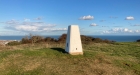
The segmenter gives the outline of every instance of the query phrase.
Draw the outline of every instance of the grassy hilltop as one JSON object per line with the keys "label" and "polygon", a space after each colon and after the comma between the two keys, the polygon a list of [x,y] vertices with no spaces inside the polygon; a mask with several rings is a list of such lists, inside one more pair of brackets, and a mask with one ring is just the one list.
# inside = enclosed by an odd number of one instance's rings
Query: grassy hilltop
{"label": "grassy hilltop", "polygon": [[51,44],[46,43],[42,42],[44,43],[24,44],[23,44],[12,46],[0,46],[0,74],[3,75],[140,75],[140,43],[138,42],[115,43],[99,43],[83,44],[83,47],[84,55],[79,55],[73,56],[66,53],[64,51],[65,44],[64,43],[58,44],[55,43]]}

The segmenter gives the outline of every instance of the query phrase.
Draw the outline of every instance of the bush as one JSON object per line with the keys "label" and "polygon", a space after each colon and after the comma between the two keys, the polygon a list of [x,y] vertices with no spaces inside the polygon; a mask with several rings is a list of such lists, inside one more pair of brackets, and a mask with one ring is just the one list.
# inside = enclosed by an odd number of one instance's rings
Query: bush
{"label": "bush", "polygon": [[57,40],[53,38],[49,37],[47,37],[43,40],[46,42],[51,43],[49,42],[53,43],[51,42],[57,42]]}
{"label": "bush", "polygon": [[8,45],[12,46],[16,45],[20,45],[22,43],[18,41],[12,41],[7,44]]}
{"label": "bush", "polygon": [[[29,40],[28,37],[23,38],[21,41],[22,44],[33,43],[39,43],[43,42],[52,43],[65,43],[66,42],[67,34],[63,34],[57,39],[59,40],[53,39],[55,38],[47,37],[45,38],[41,36],[30,36]],[[89,36],[81,35],[81,40],[82,44],[86,44],[99,43],[114,43],[114,41],[106,40],[108,39],[103,40],[99,38],[94,38]]]}
{"label": "bush", "polygon": [[32,43],[36,43],[44,41],[44,38],[41,36],[32,36],[30,39]]}
{"label": "bush", "polygon": [[139,42],[140,42],[140,38],[139,40],[136,41]]}
{"label": "bush", "polygon": [[26,38],[22,38],[21,43],[24,44],[31,43],[31,41],[27,38],[29,37],[24,37]]}
{"label": "bush", "polygon": [[105,43],[110,43],[112,42],[106,39],[102,41]]}
{"label": "bush", "polygon": [[41,36],[31,36],[30,38],[26,37],[22,38],[21,42],[22,44],[35,43],[44,42],[44,38]]}
{"label": "bush", "polygon": [[103,41],[103,40],[99,38],[96,38],[92,41],[98,43],[99,43]]}
{"label": "bush", "polygon": [[81,35],[81,38],[82,44],[89,44],[93,42],[91,41],[95,38],[92,37]]}
{"label": "bush", "polygon": [[65,43],[66,42],[67,34],[63,34],[58,38],[58,42],[61,43]]}

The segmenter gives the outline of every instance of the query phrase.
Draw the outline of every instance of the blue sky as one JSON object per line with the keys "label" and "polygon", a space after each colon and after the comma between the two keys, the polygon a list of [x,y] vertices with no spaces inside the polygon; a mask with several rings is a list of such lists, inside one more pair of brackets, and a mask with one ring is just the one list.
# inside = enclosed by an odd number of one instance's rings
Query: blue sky
{"label": "blue sky", "polygon": [[80,33],[84,35],[140,35],[140,0],[0,0],[0,35],[27,35],[31,33],[31,34],[40,35],[60,35],[67,32],[67,27],[72,24],[74,24],[79,25],[80,29]]}

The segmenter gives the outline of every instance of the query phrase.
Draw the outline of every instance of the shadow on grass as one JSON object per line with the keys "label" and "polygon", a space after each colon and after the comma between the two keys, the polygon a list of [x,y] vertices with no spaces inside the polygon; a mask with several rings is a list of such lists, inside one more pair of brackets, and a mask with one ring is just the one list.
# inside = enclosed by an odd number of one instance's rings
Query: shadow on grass
{"label": "shadow on grass", "polygon": [[68,53],[62,48],[52,48],[50,49],[55,50],[62,53]]}

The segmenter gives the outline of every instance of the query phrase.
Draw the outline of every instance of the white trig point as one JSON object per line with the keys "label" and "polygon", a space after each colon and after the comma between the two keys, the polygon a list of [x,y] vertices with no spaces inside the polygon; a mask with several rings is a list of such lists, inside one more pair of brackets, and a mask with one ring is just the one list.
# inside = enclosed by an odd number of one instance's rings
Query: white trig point
{"label": "white trig point", "polygon": [[70,25],[69,27],[68,25],[67,37],[66,42],[65,51],[72,55],[83,55],[83,53],[81,41],[80,33],[78,25]]}

